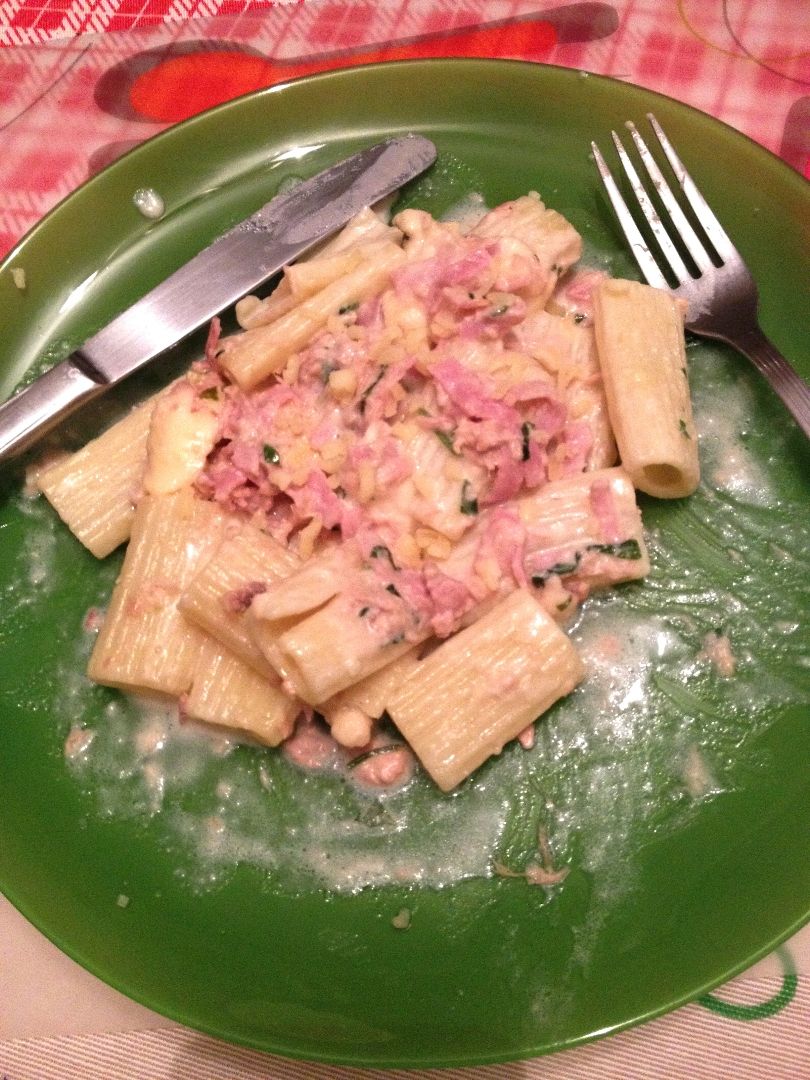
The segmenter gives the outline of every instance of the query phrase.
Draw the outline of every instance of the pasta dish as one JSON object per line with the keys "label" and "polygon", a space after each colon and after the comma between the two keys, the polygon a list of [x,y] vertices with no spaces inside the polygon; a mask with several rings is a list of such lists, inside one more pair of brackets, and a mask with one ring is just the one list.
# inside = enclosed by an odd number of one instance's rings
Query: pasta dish
{"label": "pasta dish", "polygon": [[[79,540],[100,559],[128,540],[127,553],[90,658],[89,677],[105,685],[172,696],[184,716],[235,730],[269,747],[283,744],[304,762],[317,741],[338,745],[377,786],[403,782],[414,756],[443,791],[450,791],[512,739],[531,745],[533,721],[580,683],[585,671],[565,628],[590,591],[642,578],[650,570],[635,490],[665,499],[686,496],[698,486],[698,458],[686,370],[682,312],[668,293],[578,267],[582,239],[566,220],[531,193],[487,212],[472,224],[435,220],[422,210],[404,210],[389,223],[369,209],[309,258],[289,267],[268,298],[247,297],[236,308],[241,331],[225,337],[214,320],[203,357],[178,380],[79,451],[41,470],[37,484]],[[389,718],[397,736],[384,735],[379,718]]]}

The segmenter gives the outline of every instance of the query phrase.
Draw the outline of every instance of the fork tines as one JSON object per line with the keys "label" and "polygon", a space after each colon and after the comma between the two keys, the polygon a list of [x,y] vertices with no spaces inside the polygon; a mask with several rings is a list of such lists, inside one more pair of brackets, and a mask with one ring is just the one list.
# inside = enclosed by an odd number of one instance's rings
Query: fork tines
{"label": "fork tines", "polygon": [[[736,249],[692,179],[654,116],[646,114],[686,201],[694,213],[716,256],[716,263],[686,216],[651,152],[632,122],[626,124],[654,189],[671,218],[673,230],[683,243],[700,275],[737,256]],[[670,286],[637,225],[596,143],[591,142],[592,152],[609,198],[642,273],[650,285],[666,289]],[[679,286],[696,275],[688,268],[662,220],[631,159],[614,130],[612,136],[622,166],[656,242]]]}

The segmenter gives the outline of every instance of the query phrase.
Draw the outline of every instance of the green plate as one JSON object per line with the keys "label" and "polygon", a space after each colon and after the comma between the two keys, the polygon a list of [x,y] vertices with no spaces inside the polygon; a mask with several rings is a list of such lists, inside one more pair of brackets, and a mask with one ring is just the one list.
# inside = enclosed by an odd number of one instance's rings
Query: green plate
{"label": "green plate", "polygon": [[[159,810],[133,758],[131,736],[139,718],[114,693],[83,684],[84,613],[106,597],[120,557],[98,564],[55,522],[47,505],[21,497],[17,472],[2,476],[0,591],[0,887],[28,918],[81,964],[130,996],[186,1024],[243,1044],[294,1056],[385,1066],[475,1063],[538,1054],[594,1038],[670,1010],[727,979],[773,948],[807,919],[810,890],[807,815],[810,753],[806,519],[809,448],[770,390],[742,361],[720,347],[694,343],[689,349],[705,481],[691,501],[644,505],[654,569],[648,581],[592,602],[573,632],[594,671],[589,682],[543,720],[533,752],[510,748],[452,797],[442,797],[422,778],[407,792],[380,803],[332,777],[301,778],[273,753],[244,748],[213,758],[191,740],[180,763],[153,753],[170,778]],[[286,177],[311,173],[378,137],[416,129],[437,142],[440,162],[402,198],[439,214],[475,191],[492,204],[535,188],[583,232],[591,261],[633,273],[589,160],[589,141],[653,109],[743,252],[761,286],[763,327],[808,376],[806,330],[810,201],[806,182],[747,138],[680,104],[619,82],[539,65],[478,60],[412,62],[326,74],[237,100],[154,138],[82,187],[30,233],[0,269],[3,391],[79,342],[219,232],[266,200]],[[569,876],[555,892],[489,873],[493,859],[518,870],[531,859],[541,825]],[[174,369],[168,362],[71,423],[62,438],[78,440]],[[726,678],[701,654],[706,634],[726,630],[738,667]],[[164,220],[147,223],[131,205],[133,191],[146,184],[159,190],[168,208]],[[63,742],[77,721],[97,731],[80,767],[65,761]],[[212,815],[222,819],[225,839],[219,848],[202,834]],[[27,290],[14,289],[10,266],[26,269]],[[409,929],[391,924],[403,907],[411,914]]]}

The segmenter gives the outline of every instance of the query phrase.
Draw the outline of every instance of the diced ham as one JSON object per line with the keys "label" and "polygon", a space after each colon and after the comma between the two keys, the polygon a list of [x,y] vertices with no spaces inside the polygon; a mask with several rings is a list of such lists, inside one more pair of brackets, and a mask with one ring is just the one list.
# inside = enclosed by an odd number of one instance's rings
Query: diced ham
{"label": "diced ham", "polygon": [[597,269],[582,269],[574,272],[560,281],[551,296],[551,303],[566,312],[576,314],[579,320],[590,323],[593,315],[593,295],[596,288],[608,275],[604,271]]}
{"label": "diced ham", "polygon": [[438,637],[446,637],[460,626],[462,617],[473,606],[474,598],[464,583],[440,571],[435,565],[427,564],[424,571],[425,585],[433,607],[433,613],[430,620],[433,631]]}
{"label": "diced ham", "polygon": [[577,475],[584,471],[593,442],[592,430],[586,422],[576,421],[566,425],[555,451],[556,466],[554,479]]}
{"label": "diced ham", "polygon": [[281,745],[281,750],[286,758],[300,767],[319,771],[336,767],[340,760],[340,748],[327,729],[310,714],[300,716],[292,734]]}
{"label": "diced ham", "polygon": [[415,766],[415,758],[409,747],[400,743],[393,743],[382,734],[378,734],[369,746],[360,749],[359,753],[355,755],[356,764],[349,760],[350,776],[355,782],[365,787],[381,789],[403,786],[412,776]]}
{"label": "diced ham", "polygon": [[524,480],[524,470],[521,462],[516,459],[512,451],[508,445],[502,445],[486,456],[494,469],[494,476],[490,487],[478,501],[483,506],[494,505],[505,502],[515,497],[522,487]]}
{"label": "diced ham", "polygon": [[221,334],[221,322],[219,317],[214,317],[210,323],[204,350],[204,355],[207,362],[211,365],[215,363],[219,346],[219,342]]}
{"label": "diced ham", "polygon": [[526,538],[526,529],[518,513],[510,507],[499,507],[490,513],[486,526],[480,541],[476,558],[494,558],[505,580],[511,579],[519,587],[525,587],[527,583],[525,564]]}
{"label": "diced ham", "polygon": [[553,384],[539,380],[531,380],[511,388],[504,397],[505,403],[511,405],[523,404],[525,415],[535,431],[542,434],[546,440],[562,431],[567,418],[567,409],[565,404],[560,398]]}
{"label": "diced ham", "polygon": [[262,594],[267,590],[267,584],[264,582],[254,581],[224,594],[221,599],[222,605],[226,611],[232,614],[240,614],[247,610],[255,596]]}
{"label": "diced ham", "polygon": [[458,412],[472,419],[492,419],[510,427],[514,431],[520,428],[521,415],[513,408],[492,396],[483,378],[465,368],[457,360],[443,359],[433,366],[431,373],[435,381]]}
{"label": "diced ham", "polygon": [[340,527],[343,534],[347,539],[354,535],[360,525],[360,511],[356,506],[339,497],[327,482],[324,473],[319,469],[311,469],[304,485],[288,487],[287,492],[300,516],[300,520],[310,520],[317,516],[326,530]]}

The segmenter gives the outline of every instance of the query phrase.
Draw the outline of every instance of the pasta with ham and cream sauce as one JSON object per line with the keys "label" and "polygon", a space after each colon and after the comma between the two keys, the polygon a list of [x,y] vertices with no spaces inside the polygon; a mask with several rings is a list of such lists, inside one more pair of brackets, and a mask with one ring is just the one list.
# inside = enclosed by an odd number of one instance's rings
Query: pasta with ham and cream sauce
{"label": "pasta with ham and cream sauce", "polygon": [[[697,483],[697,446],[686,378],[681,312],[667,294],[578,267],[582,241],[570,224],[533,194],[500,205],[466,227],[406,209],[388,224],[367,210],[315,256],[290,268],[271,296],[240,303],[241,332],[222,338],[215,320],[203,357],[182,378],[77,454],[41,473],[38,484],[76,534],[99,556],[129,538],[128,553],[90,662],[89,676],[103,684],[174,695],[187,714],[287,749],[303,765],[334,747],[374,786],[406,781],[414,754],[440,787],[449,791],[513,738],[529,746],[532,721],[580,682],[584,669],[564,629],[591,591],[644,577],[649,568],[635,488],[665,497],[687,495]],[[115,461],[123,468],[79,506],[72,498],[90,476],[111,475]],[[382,735],[382,716],[393,723],[393,736]]]}

